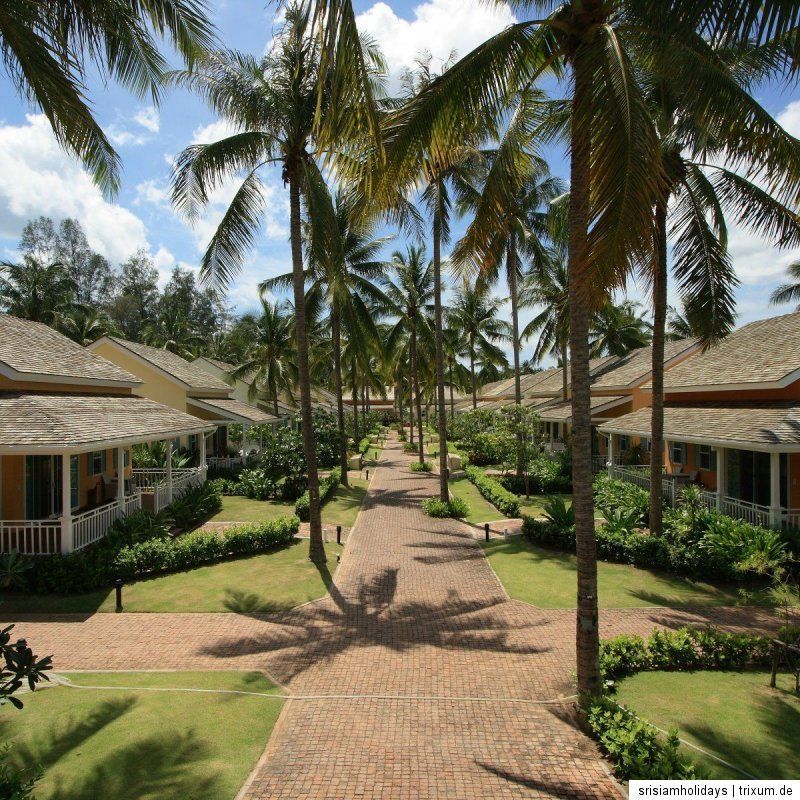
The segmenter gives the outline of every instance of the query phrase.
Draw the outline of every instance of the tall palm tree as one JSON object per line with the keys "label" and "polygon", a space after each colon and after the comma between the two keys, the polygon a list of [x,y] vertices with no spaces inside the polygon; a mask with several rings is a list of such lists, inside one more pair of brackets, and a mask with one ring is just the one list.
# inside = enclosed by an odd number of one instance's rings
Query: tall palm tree
{"label": "tall palm tree", "polygon": [[388,336],[388,349],[394,349],[402,337],[407,337],[410,378],[415,403],[418,429],[418,454],[420,463],[424,463],[424,442],[422,418],[422,402],[420,386],[420,376],[422,369],[419,348],[421,342],[429,342],[433,338],[428,312],[435,295],[434,286],[433,263],[427,259],[424,247],[410,246],[405,253],[397,251],[392,255],[392,265],[394,269],[394,279],[386,277],[383,284],[384,293],[388,300],[387,313],[396,320]]}
{"label": "tall palm tree", "polygon": [[134,3],[114,0],[80,2],[76,0],[52,0],[48,2],[6,2],[0,15],[0,59],[17,93],[26,100],[35,102],[47,118],[59,144],[81,159],[96,181],[106,192],[118,189],[120,165],[119,158],[94,116],[91,104],[86,96],[87,63],[102,76],[116,80],[139,96],[159,102],[162,77],[168,62],[159,51],[156,36],[167,37],[171,45],[190,65],[196,52],[214,44],[213,26],[206,17],[206,3],[202,0],[146,0]]}
{"label": "tall palm tree", "polygon": [[143,339],[146,344],[167,350],[189,360],[193,359],[202,350],[204,343],[203,337],[195,330],[191,326],[187,320],[182,317],[161,313],[158,317],[148,323],[143,330]]}
{"label": "tall palm tree", "polygon": [[[329,309],[333,362],[333,380],[337,402],[342,482],[348,486],[347,438],[345,428],[341,356],[342,326],[358,331],[376,342],[379,336],[367,302],[382,304],[387,300],[375,283],[384,275],[385,263],[378,259],[379,252],[391,237],[374,238],[375,219],[367,217],[357,209],[352,197],[340,190],[331,199],[326,186],[317,184],[312,188],[317,195],[314,205],[315,213],[309,216],[306,233],[309,267],[306,273],[306,282],[310,284],[307,294],[307,305],[310,316],[321,303]],[[262,289],[290,287],[293,276],[289,273],[263,282]]]}
{"label": "tall palm tree", "polygon": [[74,298],[77,287],[61,263],[44,264],[30,256],[25,256],[22,263],[0,262],[0,304],[8,313],[22,318],[53,325],[61,314],[65,313],[74,306]]}
{"label": "tall palm tree", "polygon": [[608,301],[592,318],[590,333],[590,349],[592,357],[597,357],[607,355],[624,356],[632,350],[650,345],[652,337],[652,327],[641,312],[639,304],[628,300],[618,304]]}
{"label": "tall palm tree", "polygon": [[291,400],[297,383],[298,372],[296,354],[296,344],[293,333],[293,317],[287,308],[266,299],[261,296],[261,312],[256,319],[255,338],[247,355],[231,374],[233,379],[245,379],[249,384],[249,395],[251,400],[255,400],[260,390],[266,389],[268,397],[272,402],[274,415],[279,417],[279,396],[284,392]]}
{"label": "tall palm tree", "polygon": [[116,335],[118,332],[113,322],[105,311],[101,309],[79,305],[58,316],[58,326],[60,331],[74,341],[83,346],[87,346],[98,339],[108,335]]}
{"label": "tall palm tree", "polygon": [[[325,563],[319,500],[319,482],[313,434],[308,334],[305,303],[301,205],[304,200],[312,216],[315,212],[313,187],[324,183],[316,158],[326,156],[314,134],[317,118],[342,113],[333,107],[320,79],[321,59],[327,58],[313,32],[307,7],[290,6],[270,54],[262,59],[235,52],[213,52],[198,57],[195,70],[173,74],[172,82],[198,92],[210,106],[239,132],[214,143],[189,146],[179,155],[172,178],[173,200],[177,207],[191,216],[208,203],[209,192],[224,179],[246,173],[203,256],[200,274],[224,287],[241,268],[244,254],[252,248],[266,207],[261,174],[268,166],[278,165],[289,191],[290,232],[298,371],[303,439],[308,473],[310,537],[309,557],[316,563]],[[351,58],[367,59],[361,48]],[[344,132],[340,130],[340,146],[345,147]]]}
{"label": "tall palm tree", "polygon": [[650,500],[649,520],[652,533],[662,533],[662,490],[664,391],[664,349],[667,315],[668,245],[672,243],[672,269],[687,316],[705,348],[732,330],[735,319],[735,289],[739,283],[727,250],[727,216],[780,246],[800,246],[800,223],[794,210],[800,186],[800,142],[783,130],[750,94],[755,82],[785,69],[785,61],[770,48],[748,43],[715,47],[698,34],[686,33],[679,47],[668,53],[645,54],[639,59],[650,76],[647,99],[653,115],[664,179],[655,203],[654,253],[646,276],[652,285],[653,323]]}
{"label": "tall palm tree", "polygon": [[[777,287],[770,295],[770,304],[777,305],[788,303],[800,303],[800,261],[796,261],[787,267],[787,271],[789,282],[783,284]],[[797,309],[800,310],[800,304]]]}
{"label": "tall palm tree", "polygon": [[489,296],[488,287],[471,285],[466,279],[457,289],[448,309],[448,326],[458,331],[464,345],[464,349],[469,360],[470,384],[474,409],[477,405],[477,381],[476,364],[507,363],[502,349],[497,343],[511,339],[512,329],[508,322],[499,318],[503,300]]}
{"label": "tall palm tree", "polygon": [[458,359],[465,354],[464,343],[457,328],[448,325],[443,332],[443,340],[446,363],[446,376],[449,392],[450,416],[451,422],[455,420],[454,391],[466,391],[470,386],[470,378],[469,371]]}

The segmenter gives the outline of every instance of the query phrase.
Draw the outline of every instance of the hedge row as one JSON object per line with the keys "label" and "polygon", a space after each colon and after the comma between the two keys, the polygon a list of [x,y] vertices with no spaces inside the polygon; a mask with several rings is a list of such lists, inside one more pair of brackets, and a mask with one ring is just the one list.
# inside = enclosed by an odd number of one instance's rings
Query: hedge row
{"label": "hedge row", "polygon": [[289,543],[298,532],[300,521],[297,517],[287,517],[265,522],[231,527],[220,533],[200,531],[177,538],[152,539],[126,547],[119,551],[114,562],[115,575],[127,581],[146,575],[184,570],[230,557],[261,553],[280,545]]}
{"label": "hedge row", "polygon": [[507,517],[515,518],[519,516],[519,497],[508,490],[497,480],[487,475],[477,467],[469,465],[465,467],[466,476],[477,488],[481,495]]}
{"label": "hedge row", "polygon": [[[330,499],[340,484],[341,480],[341,467],[335,467],[331,471],[329,476],[321,480],[319,485],[320,499],[320,505],[322,505]],[[295,505],[295,512],[301,521],[308,521],[310,517],[310,497],[307,490],[297,501]]]}

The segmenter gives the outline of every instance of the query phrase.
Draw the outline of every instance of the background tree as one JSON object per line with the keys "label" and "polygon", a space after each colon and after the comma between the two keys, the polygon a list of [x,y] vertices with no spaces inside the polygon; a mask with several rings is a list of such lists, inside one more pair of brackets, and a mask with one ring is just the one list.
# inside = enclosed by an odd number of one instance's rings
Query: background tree
{"label": "background tree", "polygon": [[159,294],[158,283],[158,272],[149,254],[144,250],[140,250],[121,265],[116,291],[109,304],[109,315],[124,337],[133,341],[142,341],[143,332],[148,323],[155,317]]}
{"label": "background tree", "polygon": [[76,286],[60,263],[41,263],[32,256],[26,255],[21,263],[0,262],[0,305],[10,314],[26,319],[52,325],[73,306]]}
{"label": "background tree", "polygon": [[[770,304],[777,305],[789,303],[800,303],[800,261],[796,261],[787,267],[787,274],[790,282],[782,284],[773,291],[770,296]],[[800,310],[799,304],[796,310]]]}
{"label": "background tree", "polygon": [[652,339],[652,326],[645,318],[639,304],[627,299],[617,305],[610,300],[592,317],[590,332],[590,353],[593,358],[608,355],[623,356],[635,349],[648,346]]}

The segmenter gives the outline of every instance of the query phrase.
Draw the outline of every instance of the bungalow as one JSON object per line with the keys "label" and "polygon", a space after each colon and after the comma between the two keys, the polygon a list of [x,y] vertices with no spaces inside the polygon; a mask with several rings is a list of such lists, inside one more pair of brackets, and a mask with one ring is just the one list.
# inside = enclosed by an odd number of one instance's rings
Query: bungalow
{"label": "bungalow", "polygon": [[0,551],[37,555],[79,550],[104,536],[113,521],[144,505],[157,508],[170,502],[174,494],[205,479],[205,467],[173,471],[170,461],[165,469],[144,475],[132,468],[131,445],[190,436],[202,436],[213,429],[205,421],[150,399],[133,395],[142,383],[134,374],[83,348],[47,326],[0,314]]}
{"label": "bungalow", "polygon": [[[233,397],[233,387],[205,370],[169,351],[111,336],[105,336],[88,346],[88,350],[103,357],[137,377],[140,382],[136,388],[137,394],[202,419],[212,426],[213,435],[207,445],[195,436],[181,437],[176,444],[192,453],[203,453],[208,466],[228,467],[241,463],[250,450],[247,433],[251,425],[278,424],[279,419],[246,402]],[[242,453],[232,452],[228,444],[228,427],[232,424],[242,424],[243,436]]]}
{"label": "bungalow", "polygon": [[[682,485],[691,482],[701,485],[706,504],[752,522],[774,526],[800,526],[800,313],[794,313],[747,324],[705,352],[696,352],[665,374],[665,406],[664,423],[665,445],[663,493],[671,503]],[[650,409],[645,406],[601,425],[601,431],[609,435],[610,462],[632,437],[647,437],[650,433]],[[648,481],[641,470],[612,464],[609,468],[613,475],[645,485]]]}

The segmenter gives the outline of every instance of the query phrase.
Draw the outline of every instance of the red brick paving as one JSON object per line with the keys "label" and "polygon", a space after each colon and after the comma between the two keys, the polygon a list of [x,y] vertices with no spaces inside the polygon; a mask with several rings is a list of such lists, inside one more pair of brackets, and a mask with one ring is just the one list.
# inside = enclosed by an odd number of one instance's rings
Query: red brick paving
{"label": "red brick paving", "polygon": [[[40,653],[53,653],[57,669],[257,669],[265,671],[291,694],[268,748],[241,796],[245,798],[499,798],[611,798],[620,793],[592,742],[576,727],[569,698],[574,692],[574,611],[542,610],[508,598],[476,543],[473,529],[459,522],[429,519],[420,510],[419,499],[436,491],[436,478],[406,469],[411,458],[390,443],[376,472],[328,597],[277,616],[221,614],[104,614],[18,619],[18,633],[28,638]],[[602,612],[603,636],[624,632],[648,633],[653,627],[711,623],[737,628],[771,627],[775,621],[765,612],[742,609],[675,610],[651,608]]]}

